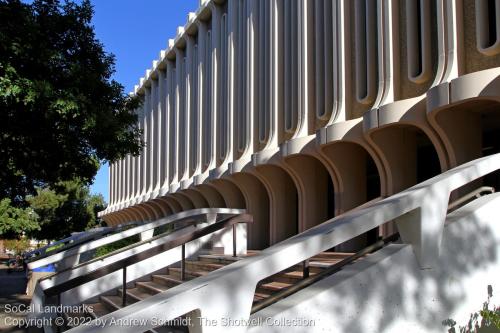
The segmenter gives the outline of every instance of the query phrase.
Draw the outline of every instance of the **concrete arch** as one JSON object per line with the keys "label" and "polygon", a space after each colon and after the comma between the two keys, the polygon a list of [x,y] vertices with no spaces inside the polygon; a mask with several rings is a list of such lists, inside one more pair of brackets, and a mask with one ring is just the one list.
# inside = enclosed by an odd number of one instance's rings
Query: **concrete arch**
{"label": "concrete arch", "polygon": [[151,201],[158,206],[162,211],[163,212],[163,216],[167,216],[172,214],[172,210],[170,206],[164,201],[158,198],[155,199]]}
{"label": "concrete arch", "polygon": [[363,169],[352,168],[353,165],[365,164],[368,159],[373,162],[380,181],[380,196],[387,196],[386,178],[387,179],[386,171],[380,157],[366,138],[363,128],[363,117],[333,124],[318,131],[317,138],[319,145],[318,151],[327,163],[331,165],[335,177],[333,177],[336,193],[336,205],[337,215],[352,209],[366,202],[368,197],[361,195],[353,195],[351,189],[358,188],[357,184],[361,181],[365,183],[366,174],[362,173]]}
{"label": "concrete arch", "polygon": [[269,199],[268,192],[263,182],[259,179],[258,175],[247,172],[238,172],[230,176],[230,178],[239,188],[244,196],[247,212],[252,215],[254,219],[254,223],[248,225],[247,241],[248,239],[247,248],[258,250],[268,247],[270,243],[269,204]]}
{"label": "concrete arch", "polygon": [[208,184],[201,184],[197,186],[193,189],[199,192],[204,196],[208,203],[210,207],[217,208],[225,208],[226,204],[223,197],[217,190],[217,189],[212,186]]}
{"label": "concrete arch", "polygon": [[368,132],[371,143],[383,162],[387,177],[387,184],[388,196],[399,192],[446,170],[448,166],[446,155],[440,141],[434,133],[429,133],[429,127],[424,130],[422,126],[403,122],[399,122],[374,129]]}
{"label": "concrete arch", "polygon": [[131,217],[131,221],[139,221],[139,222],[143,220],[141,215],[135,210],[129,207],[123,210]]}
{"label": "concrete arch", "polygon": [[[300,153],[285,157],[285,162],[289,168],[289,172],[292,173],[296,183],[298,198],[298,214],[299,232],[304,231],[334,217],[335,214],[334,185],[332,178],[335,177],[331,168],[322,161],[319,156],[307,153]],[[308,145],[314,145],[313,141]]]}
{"label": "concrete arch", "polygon": [[298,222],[298,195],[295,183],[290,174],[281,166],[274,164],[261,164],[255,168],[267,190],[269,198],[269,213],[270,235],[270,245],[277,243],[298,233],[299,229]]}
{"label": "concrete arch", "polygon": [[126,215],[122,214],[124,213],[120,211],[113,213],[114,222],[113,220],[114,225],[118,225],[123,223],[127,221],[126,216]]}
{"label": "concrete arch", "polygon": [[139,221],[146,221],[150,219],[149,213],[142,207],[138,206],[140,205],[135,205],[128,208],[129,210],[134,212],[138,218]]}
{"label": "concrete arch", "polygon": [[[500,68],[496,67],[475,72],[460,76],[430,89],[427,93],[427,119],[442,140],[447,152],[450,167],[454,167],[483,155],[479,148],[482,144],[480,140],[485,123],[489,126],[496,126],[497,121],[492,116],[500,103]],[[459,134],[460,129],[464,131],[467,135]]]}
{"label": "concrete arch", "polygon": [[148,206],[143,203],[142,203],[135,205],[135,206],[144,218],[143,222],[144,221],[150,221],[155,219],[155,212]]}
{"label": "concrete arch", "polygon": [[209,204],[205,197],[199,192],[192,189],[188,189],[181,191],[182,194],[189,198],[190,201],[193,202],[195,208],[208,208]]}
{"label": "concrete arch", "polygon": [[120,212],[122,212],[124,219],[121,223],[125,223],[135,221],[134,216],[129,213],[126,209],[124,209]]}
{"label": "concrete arch", "polygon": [[173,214],[181,212],[183,210],[182,207],[179,202],[169,195],[168,195],[166,196],[165,196],[157,198],[157,200],[164,202],[170,209],[171,210]]}
{"label": "concrete arch", "polygon": [[170,194],[171,197],[178,202],[182,209],[182,211],[193,209],[195,208],[195,206],[193,202],[184,194],[181,193],[181,192],[178,192]]}
{"label": "concrete arch", "polygon": [[156,215],[156,219],[158,219],[164,217],[168,215],[168,211],[165,209],[164,205],[162,205],[156,200],[151,200],[147,202],[148,205],[154,208],[155,212],[157,213]]}
{"label": "concrete arch", "polygon": [[220,193],[223,198],[225,202],[226,207],[231,208],[235,208],[246,209],[246,205],[244,197],[240,189],[233,182],[229,180],[224,178],[225,179],[216,179],[210,180],[210,184]]}
{"label": "concrete arch", "polygon": [[[446,149],[447,156],[450,162],[450,167],[454,167],[479,157],[483,156],[482,148],[483,142],[482,138],[484,129],[489,130],[499,126],[497,113],[500,106],[500,100],[487,97],[477,97],[448,105],[435,110],[429,114],[429,121],[440,137]],[[462,134],[467,132],[467,135]]]}
{"label": "concrete arch", "polygon": [[111,227],[115,226],[119,224],[118,218],[111,213],[112,214],[108,214],[102,217],[104,221],[105,221],[107,225]]}
{"label": "concrete arch", "polygon": [[433,147],[438,159],[440,171],[446,171],[449,167],[449,161],[442,141],[430,124],[427,119],[426,100],[424,96],[395,102],[366,113],[364,117],[365,135],[367,140],[380,157],[387,175],[386,184],[389,196],[428,178],[426,175],[417,175],[421,168],[416,168],[417,155],[428,155],[428,158],[433,158],[432,152],[425,152],[422,145]]}
{"label": "concrete arch", "polygon": [[162,211],[158,205],[150,201],[147,201],[141,204],[148,208],[151,214],[151,220],[156,220],[162,217]]}

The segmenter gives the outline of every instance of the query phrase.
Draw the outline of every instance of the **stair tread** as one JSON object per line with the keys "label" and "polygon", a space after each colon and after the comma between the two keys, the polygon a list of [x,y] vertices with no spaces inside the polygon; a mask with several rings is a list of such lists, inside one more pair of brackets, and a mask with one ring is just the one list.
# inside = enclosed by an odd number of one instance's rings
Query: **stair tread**
{"label": "stair tread", "polygon": [[353,255],[355,253],[339,252],[322,252],[314,256],[312,257],[314,258],[332,258],[343,259]]}
{"label": "stair tread", "polygon": [[224,261],[223,260],[229,261],[233,261],[235,262],[240,260],[244,258],[242,257],[235,257],[228,255],[221,255],[209,254],[205,254],[203,255],[199,255],[198,258],[201,259],[203,258],[208,259],[212,259]]}
{"label": "stair tread", "polygon": [[270,294],[268,294],[260,292],[256,292],[254,295],[254,301],[259,301],[264,299],[270,296]]}
{"label": "stair tread", "polygon": [[[134,298],[139,301],[147,298],[152,296],[152,294],[145,292],[142,291],[138,288],[130,288],[126,290],[128,296],[130,296],[133,298]],[[119,291],[121,292],[122,289],[120,287]]]}
{"label": "stair tread", "polygon": [[273,282],[268,282],[263,284],[258,287],[261,288],[272,290],[275,291],[279,291],[286,288],[290,287],[293,284],[289,283],[285,283],[276,281],[271,281]]}
{"label": "stair tread", "polygon": [[223,267],[227,265],[213,263],[205,262],[197,260],[190,260],[185,262],[193,265],[196,266],[210,267],[213,270],[215,270]]}
{"label": "stair tread", "polygon": [[101,302],[101,303],[105,303],[107,304],[116,310],[120,309],[122,306],[122,297],[118,296],[100,296]]}
{"label": "stair tread", "polygon": [[106,306],[101,303],[93,303],[91,304],[87,304],[90,310],[91,308],[92,312],[89,313],[95,318],[97,318],[105,315],[109,313],[110,312],[106,307]]}
{"label": "stair tread", "polygon": [[[208,271],[198,270],[193,270],[185,269],[185,271],[186,275],[199,276],[203,276],[211,272]],[[175,267],[170,267],[169,270],[171,270],[175,272],[179,272],[180,274],[181,268]]]}
{"label": "stair tread", "polygon": [[181,284],[182,282],[174,276],[173,275],[163,274],[156,274],[152,275],[153,278],[157,278],[158,279],[163,280],[174,283]]}
{"label": "stair tread", "polygon": [[145,287],[150,290],[153,289],[159,293],[160,292],[162,292],[170,288],[162,284],[154,282],[155,281],[147,281],[145,282],[136,282],[136,286],[141,286]]}
{"label": "stair tread", "polygon": [[[301,271],[290,271],[286,272],[280,273],[278,275],[285,277],[294,279],[298,279],[299,280],[303,278],[303,272]],[[312,272],[310,274],[312,275],[316,273]],[[272,280],[272,277],[271,278]]]}

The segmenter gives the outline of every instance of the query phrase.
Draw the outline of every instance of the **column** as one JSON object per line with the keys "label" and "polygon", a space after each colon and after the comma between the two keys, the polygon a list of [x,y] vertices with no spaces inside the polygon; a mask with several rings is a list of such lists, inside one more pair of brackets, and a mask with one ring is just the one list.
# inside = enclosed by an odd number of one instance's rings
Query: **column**
{"label": "column", "polygon": [[158,143],[159,147],[158,152],[158,168],[159,172],[158,174],[160,186],[163,189],[168,189],[169,181],[168,165],[169,147],[169,123],[167,111],[168,86],[167,81],[166,69],[164,70],[159,70],[158,75],[159,103],[159,111],[157,120],[159,124],[158,135]]}

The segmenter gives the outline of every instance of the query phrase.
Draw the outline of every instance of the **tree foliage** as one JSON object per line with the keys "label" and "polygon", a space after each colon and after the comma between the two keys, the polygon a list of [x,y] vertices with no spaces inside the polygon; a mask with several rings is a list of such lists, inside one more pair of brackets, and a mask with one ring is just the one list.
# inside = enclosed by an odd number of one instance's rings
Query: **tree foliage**
{"label": "tree foliage", "polygon": [[0,238],[18,238],[24,232],[32,232],[40,229],[37,221],[37,214],[30,208],[18,208],[11,205],[10,199],[4,199],[0,201]]}
{"label": "tree foliage", "polygon": [[100,162],[116,160],[128,154],[138,154],[142,145],[134,111],[140,105],[138,99],[126,96],[121,85],[112,79],[114,71],[114,57],[104,51],[103,45],[97,40],[91,22],[93,10],[89,0],[83,0],[79,4],[72,1],[46,0],[35,0],[30,4],[15,0],[0,0],[0,197],[10,197],[14,204],[21,203],[26,195],[35,193],[35,188],[50,186],[62,181],[77,179],[88,185],[97,172]]}
{"label": "tree foliage", "polygon": [[68,236],[73,232],[82,231],[100,225],[101,221],[97,217],[97,212],[106,208],[102,195],[94,195],[90,194],[89,187],[78,181],[65,181],[54,185],[50,188],[38,189],[36,195],[32,196],[27,199],[32,209],[37,213],[40,229],[32,232],[30,235],[37,239],[46,239],[51,240],[60,239]]}

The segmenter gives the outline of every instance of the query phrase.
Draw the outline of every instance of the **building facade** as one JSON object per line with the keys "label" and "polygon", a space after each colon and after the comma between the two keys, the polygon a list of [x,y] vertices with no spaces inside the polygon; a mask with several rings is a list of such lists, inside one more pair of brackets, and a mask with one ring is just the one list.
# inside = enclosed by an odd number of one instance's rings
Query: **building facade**
{"label": "building facade", "polygon": [[[256,222],[247,228],[248,249],[262,249],[364,204],[393,194],[467,161],[500,151],[500,0],[201,0],[198,12],[189,14],[187,22],[148,69],[133,93],[144,100],[137,112],[145,146],[140,157],[129,156],[110,165],[110,204],[100,215],[110,226],[133,221],[153,220],[185,210],[207,207],[246,208]],[[359,239],[362,244],[375,235],[392,233],[393,226],[388,225]],[[493,176],[491,185],[500,184]]]}

